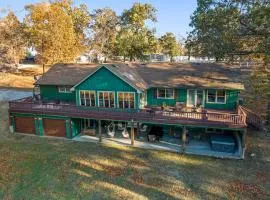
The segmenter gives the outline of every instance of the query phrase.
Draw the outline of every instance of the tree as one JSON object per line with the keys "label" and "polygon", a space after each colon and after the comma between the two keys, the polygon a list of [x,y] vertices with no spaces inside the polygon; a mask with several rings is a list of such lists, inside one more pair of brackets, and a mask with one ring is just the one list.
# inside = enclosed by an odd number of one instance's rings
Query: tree
{"label": "tree", "polygon": [[49,3],[39,3],[32,5],[27,6],[26,9],[29,12],[25,18],[25,22],[27,26],[27,30],[30,35],[30,42],[37,52],[37,58],[40,63],[45,64],[53,64],[59,62],[70,62],[74,60],[80,53],[84,51],[85,39],[84,31],[88,24],[87,20],[89,19],[86,11],[84,6],[77,8],[72,8],[70,2],[66,1],[57,1]]}
{"label": "tree", "polygon": [[157,11],[151,4],[147,4],[135,3],[134,4],[131,9],[127,10],[124,10],[124,11],[121,17],[122,22],[123,26],[127,26],[131,28],[137,32],[140,30],[145,28],[145,22],[148,20],[155,22],[157,21],[156,16],[156,11]]}
{"label": "tree", "polygon": [[9,12],[7,16],[0,20],[0,63],[5,65],[7,64],[12,67],[18,67],[20,59],[22,59],[26,54],[26,34],[24,31],[24,27],[23,23],[19,22],[19,21],[13,12]]}
{"label": "tree", "polygon": [[153,52],[155,40],[154,37],[154,31],[147,28],[145,24],[147,20],[155,22],[156,20],[156,10],[151,4],[147,4],[135,3],[130,10],[124,10],[124,11],[121,17],[121,28],[119,33],[117,37],[117,51],[119,55],[124,56],[124,58],[129,57],[130,61],[132,61],[137,58],[140,59],[145,59],[145,53]]}
{"label": "tree", "polygon": [[162,53],[163,53],[170,56],[171,63],[173,61],[173,57],[174,57],[181,54],[181,50],[180,45],[173,33],[167,33],[164,35],[160,37],[162,38],[159,38],[160,45],[162,49]]}
{"label": "tree", "polygon": [[189,34],[188,38],[193,40],[187,40],[187,45],[189,48],[193,48],[193,53],[200,56],[215,57],[217,61],[224,58],[228,57],[230,53],[234,52],[241,47],[239,47],[239,24],[238,20],[239,14],[237,7],[231,6],[228,2],[228,6],[225,1],[224,4],[219,2],[214,2],[213,0],[207,1],[198,0],[198,6],[192,16],[190,25],[194,28]]}
{"label": "tree", "polygon": [[91,46],[94,49],[98,52],[103,54],[105,57],[105,63],[107,57],[111,57],[113,54],[115,49],[117,32],[117,28],[119,24],[119,18],[113,10],[109,8],[105,8],[103,9],[99,9],[95,10],[93,15],[92,16],[92,24],[91,26],[93,34]]}
{"label": "tree", "polygon": [[202,56],[214,56],[218,61],[221,57],[226,60],[236,57],[243,59],[256,61],[256,63],[248,83],[247,82],[248,98],[248,106],[255,109],[259,114],[267,113],[269,123],[270,121],[270,36],[270,32],[269,28],[270,20],[270,5],[268,1],[254,0],[256,1],[228,0],[207,0],[209,1],[198,0],[198,6],[191,18],[191,25],[193,29],[190,33],[186,45],[190,52],[198,54]]}

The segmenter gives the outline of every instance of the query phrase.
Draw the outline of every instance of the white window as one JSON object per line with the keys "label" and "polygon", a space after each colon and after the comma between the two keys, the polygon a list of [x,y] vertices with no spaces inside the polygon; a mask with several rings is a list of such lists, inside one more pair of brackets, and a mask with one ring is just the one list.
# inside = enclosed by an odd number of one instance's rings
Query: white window
{"label": "white window", "polygon": [[104,107],[111,108],[115,107],[115,103],[114,92],[103,92],[99,91],[98,94],[98,99],[99,107]]}
{"label": "white window", "polygon": [[207,103],[216,103],[225,104],[226,102],[226,91],[222,90],[208,90],[207,93]]}
{"label": "white window", "polygon": [[95,91],[80,91],[80,105],[89,107],[93,107],[96,106],[96,98]]}
{"label": "white window", "polygon": [[118,92],[118,107],[121,108],[131,109],[135,108],[135,93],[131,92]]}
{"label": "white window", "polygon": [[157,98],[164,99],[174,99],[174,89],[168,88],[158,88],[157,91]]}
{"label": "white window", "polygon": [[71,88],[73,87],[67,86],[58,86],[58,92],[61,93],[71,93]]}

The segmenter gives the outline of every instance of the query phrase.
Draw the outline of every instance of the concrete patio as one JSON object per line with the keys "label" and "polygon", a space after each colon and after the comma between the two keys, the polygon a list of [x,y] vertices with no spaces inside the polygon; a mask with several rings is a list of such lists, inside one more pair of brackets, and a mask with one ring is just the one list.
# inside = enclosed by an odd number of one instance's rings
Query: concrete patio
{"label": "concrete patio", "polygon": [[[158,142],[147,142],[135,140],[133,145],[131,145],[131,141],[130,139],[118,138],[111,138],[103,137],[101,143],[106,144],[117,144],[126,146],[130,146],[138,148],[153,150],[167,151],[171,152],[182,153],[182,145],[165,142],[164,141]],[[184,152],[185,154],[196,155],[200,155],[213,157],[220,158],[240,159],[244,159],[240,152],[239,150],[235,151],[235,153],[230,153],[214,151],[211,148],[209,143],[204,141],[205,142],[199,141],[192,141],[192,140],[185,146],[185,150]],[[97,143],[99,142],[99,138],[97,137],[85,135],[79,135],[72,139],[75,141],[82,142],[92,142]]]}

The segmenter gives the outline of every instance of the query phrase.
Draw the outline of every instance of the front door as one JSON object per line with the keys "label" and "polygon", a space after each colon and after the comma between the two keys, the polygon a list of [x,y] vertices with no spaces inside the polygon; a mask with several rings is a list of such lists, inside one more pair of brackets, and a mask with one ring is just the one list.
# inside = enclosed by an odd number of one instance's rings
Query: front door
{"label": "front door", "polygon": [[199,90],[189,89],[187,92],[187,106],[194,107],[194,106],[197,107],[204,106],[204,90]]}
{"label": "front door", "polygon": [[196,95],[196,90],[190,89],[189,91],[188,89],[187,98],[187,106],[193,107],[194,105],[195,107]]}

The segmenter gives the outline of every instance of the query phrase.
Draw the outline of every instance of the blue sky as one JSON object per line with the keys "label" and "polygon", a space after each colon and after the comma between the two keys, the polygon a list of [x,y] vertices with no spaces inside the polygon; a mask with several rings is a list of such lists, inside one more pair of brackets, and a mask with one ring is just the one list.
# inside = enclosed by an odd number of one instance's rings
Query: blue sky
{"label": "blue sky", "polygon": [[[149,27],[155,27],[159,36],[167,32],[172,32],[178,36],[186,36],[186,32],[190,30],[189,24],[190,20],[190,16],[196,8],[196,0],[136,0],[77,0],[73,0],[75,4],[86,3],[91,12],[94,9],[106,7],[110,7],[115,10],[117,14],[121,14],[123,10],[131,7],[134,2],[150,3],[158,10],[157,13],[158,22],[154,24],[149,23]],[[39,0],[0,0],[0,8],[8,8],[14,11],[19,18],[22,19],[25,13],[24,10],[24,5],[33,3],[41,1]]]}

